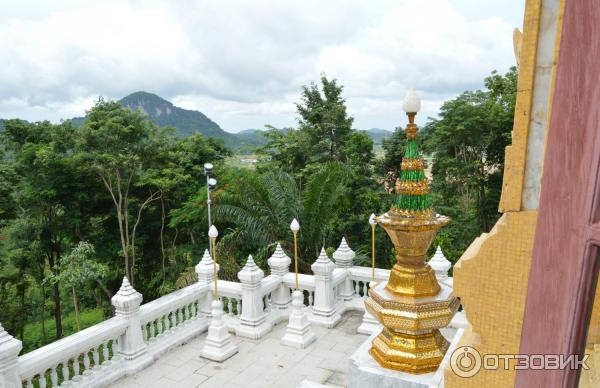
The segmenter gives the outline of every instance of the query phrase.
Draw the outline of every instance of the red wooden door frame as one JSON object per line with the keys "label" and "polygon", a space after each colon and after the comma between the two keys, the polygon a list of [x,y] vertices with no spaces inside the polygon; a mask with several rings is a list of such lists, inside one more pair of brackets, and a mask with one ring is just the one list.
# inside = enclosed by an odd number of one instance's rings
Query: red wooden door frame
{"label": "red wooden door frame", "polygon": [[[545,157],[537,225],[525,310],[520,349],[521,354],[580,354],[584,352],[595,289],[600,241],[598,174],[600,158],[599,134],[600,114],[600,4],[595,0],[566,0],[559,56]],[[571,370],[544,371],[524,370],[516,373],[516,388],[530,388],[577,387],[580,372]]]}

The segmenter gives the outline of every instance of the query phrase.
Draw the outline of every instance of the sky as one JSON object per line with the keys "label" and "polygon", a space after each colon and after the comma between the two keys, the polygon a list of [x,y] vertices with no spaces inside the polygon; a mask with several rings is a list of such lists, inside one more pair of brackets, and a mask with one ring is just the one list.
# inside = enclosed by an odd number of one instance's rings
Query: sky
{"label": "sky", "polygon": [[355,118],[354,127],[361,129],[375,128],[392,129],[406,123],[401,104],[408,88],[414,87],[423,98],[422,109],[416,120],[419,124],[436,115],[441,104],[464,91],[483,88],[483,78],[494,70],[505,72],[515,64],[511,33],[515,27],[522,29],[525,0],[373,0],[367,1],[313,0],[238,0],[187,1],[95,0],[2,0],[0,9],[0,118],[58,121],[85,114],[98,98],[119,99],[133,92],[141,90],[157,94],[183,108],[199,110],[230,132],[270,125],[288,127],[296,125],[295,102],[299,101],[301,86],[317,80],[323,73],[343,85],[349,114]]}

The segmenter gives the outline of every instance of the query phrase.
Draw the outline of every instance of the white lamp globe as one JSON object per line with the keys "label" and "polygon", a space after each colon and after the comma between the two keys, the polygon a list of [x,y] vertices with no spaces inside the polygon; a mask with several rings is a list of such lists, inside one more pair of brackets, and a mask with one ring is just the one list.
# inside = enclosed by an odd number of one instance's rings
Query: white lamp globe
{"label": "white lamp globe", "polygon": [[294,218],[290,225],[290,229],[294,232],[298,232],[300,229],[300,225],[296,219]]}
{"label": "white lamp globe", "polygon": [[371,216],[369,218],[369,224],[372,225],[376,225],[375,214],[371,214]]}
{"label": "white lamp globe", "polygon": [[403,101],[403,110],[407,113],[416,113],[420,111],[421,105],[421,100],[414,88],[410,88],[407,93]]}
{"label": "white lamp globe", "polygon": [[217,228],[213,225],[211,225],[211,227],[209,229],[208,236],[211,238],[217,238],[218,236],[218,232]]}

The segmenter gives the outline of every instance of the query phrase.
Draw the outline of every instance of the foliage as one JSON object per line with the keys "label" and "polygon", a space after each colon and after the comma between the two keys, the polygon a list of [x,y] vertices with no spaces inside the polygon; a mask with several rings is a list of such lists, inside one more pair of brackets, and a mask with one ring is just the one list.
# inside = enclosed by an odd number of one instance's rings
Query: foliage
{"label": "foliage", "polygon": [[48,282],[52,283],[57,282],[63,282],[70,287],[78,288],[84,285],[85,283],[106,277],[108,273],[107,265],[94,261],[95,250],[93,245],[87,242],[81,242],[73,248],[70,253],[62,257],[60,265],[60,272],[56,275],[50,275],[46,278]]}
{"label": "foliage", "polygon": [[498,218],[498,206],[502,185],[502,175],[504,167],[504,149],[510,143],[516,94],[517,68],[513,68],[503,76],[494,72],[485,81],[486,90],[482,90],[465,92],[453,100],[447,101],[441,107],[439,119],[431,119],[423,129],[424,149],[433,154],[432,177],[433,204],[438,212],[450,216],[454,221],[439,233],[438,239],[449,259],[455,262],[473,239],[481,233],[489,231]]}
{"label": "foliage", "polygon": [[[394,200],[393,190],[403,156],[413,153],[413,145],[406,142],[404,131],[398,130],[383,142],[384,155],[377,159],[369,133],[352,129],[353,119],[347,112],[341,84],[323,75],[319,82],[304,86],[297,107],[297,127],[280,130],[271,127],[266,133],[265,155],[254,171],[225,164],[231,152],[219,142],[197,134],[184,138],[177,137],[174,128],[159,128],[147,115],[121,107],[121,103],[101,100],[88,112],[87,118],[78,128],[69,122],[54,124],[47,122],[30,123],[20,120],[3,120],[4,131],[0,131],[0,322],[23,342],[26,349],[37,347],[76,330],[78,314],[81,328],[111,315],[110,297],[118,290],[124,272],[148,301],[196,281],[194,269],[208,245],[206,180],[202,165],[209,161],[215,165],[214,176],[219,182],[213,194],[213,220],[220,232],[217,248],[221,279],[235,280],[249,253],[263,269],[277,242],[293,257],[293,239],[288,225],[294,217],[302,224],[299,236],[300,270],[308,273],[322,246],[331,254],[343,235],[357,254],[355,263],[370,266],[371,248],[369,214],[387,212]],[[432,200],[437,212],[451,216],[454,221],[439,233],[437,241],[451,260],[456,260],[473,238],[494,224],[502,180],[504,148],[510,140],[516,88],[516,69],[503,76],[494,73],[485,80],[486,90],[465,93],[443,104],[439,118],[430,120],[420,133],[422,151],[432,157]],[[389,237],[378,227],[376,237],[376,266],[390,268],[395,257]]]}
{"label": "foliage", "polygon": [[[23,354],[45,345],[44,336],[42,327],[44,326],[48,336],[54,336],[56,329],[53,320],[46,320],[42,326],[42,322],[35,322],[26,324],[24,328],[24,334],[23,341],[24,343]],[[80,318],[81,330],[101,322],[107,318],[103,309],[99,308],[85,310],[81,313]],[[77,332],[76,319],[74,313],[64,315],[63,326],[64,335],[67,336]]]}
{"label": "foliage", "polygon": [[336,202],[344,193],[343,188],[348,178],[347,168],[338,163],[329,163],[320,167],[301,188],[292,175],[281,170],[273,170],[262,174],[250,173],[239,177],[230,191],[218,193],[215,200],[215,219],[235,225],[229,234],[228,243],[222,254],[228,254],[232,251],[240,250],[244,252],[239,262],[245,261],[246,252],[255,252],[255,261],[264,267],[267,251],[274,247],[275,243],[280,242],[288,251],[292,251],[290,223],[295,217],[302,224],[299,236],[299,261],[303,269],[307,270],[310,264],[317,256],[331,230],[331,225],[336,215]]}

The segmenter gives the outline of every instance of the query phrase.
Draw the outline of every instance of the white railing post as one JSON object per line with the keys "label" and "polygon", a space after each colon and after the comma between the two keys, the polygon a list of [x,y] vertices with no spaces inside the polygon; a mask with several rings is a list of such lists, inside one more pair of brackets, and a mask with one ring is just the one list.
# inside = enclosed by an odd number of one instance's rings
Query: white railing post
{"label": "white railing post", "polygon": [[22,348],[22,342],[13,337],[5,331],[0,323],[0,387],[13,388],[21,388],[22,384],[18,372],[18,356]]}
{"label": "white railing post", "polygon": [[119,349],[118,352],[121,357],[127,361],[127,365],[126,369],[130,372],[138,371],[144,368],[152,362],[152,358],[148,355],[146,342],[144,342],[139,313],[141,303],[143,299],[142,295],[133,288],[125,276],[118,292],[112,298],[111,302],[115,309],[116,316],[125,319],[128,324],[126,331],[118,340]]}
{"label": "white railing post", "polygon": [[[202,259],[195,267],[195,271],[197,275],[199,283],[204,284],[212,285],[214,281],[214,269],[213,260],[208,250],[205,250]],[[212,308],[213,296],[211,292],[206,292],[201,297],[199,303],[199,313],[204,315],[206,317],[212,317]],[[217,274],[220,268],[217,262]]]}
{"label": "white railing post", "polygon": [[314,323],[325,326],[329,328],[334,327],[341,319],[341,315],[337,312],[336,303],[336,299],[333,286],[332,275],[336,265],[330,260],[323,247],[317,260],[310,266],[314,274],[315,284],[315,292],[313,306],[313,313],[310,319]]}
{"label": "white railing post", "polygon": [[[333,253],[333,257],[335,260],[336,267],[347,270],[353,266],[353,260],[355,256],[355,252],[351,250],[346,241],[343,237],[337,250]],[[355,291],[354,290],[352,279],[351,280],[350,275],[348,270],[344,281],[340,284],[339,293],[340,297],[345,301],[348,301],[352,299]]]}
{"label": "white railing post", "polygon": [[265,334],[272,328],[272,325],[266,321],[266,315],[264,311],[263,300],[263,295],[261,293],[261,281],[264,277],[264,273],[255,263],[251,255],[249,255],[246,264],[238,274],[238,277],[241,282],[242,292],[242,311],[239,324],[235,332],[239,336],[255,339],[261,338]]}
{"label": "white railing post", "polygon": [[[274,253],[268,260],[268,264],[272,274],[283,278],[283,276],[289,272],[289,267],[292,259],[285,254],[279,243],[278,243]],[[271,294],[273,308],[280,309],[286,309],[289,305],[291,301],[290,288],[284,284],[283,279],[280,285]]]}

